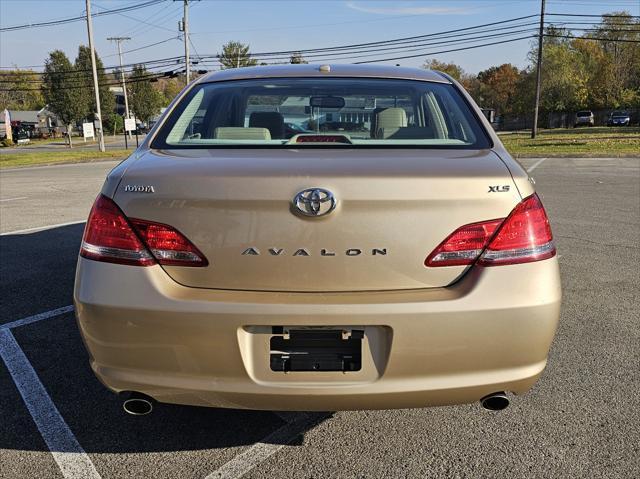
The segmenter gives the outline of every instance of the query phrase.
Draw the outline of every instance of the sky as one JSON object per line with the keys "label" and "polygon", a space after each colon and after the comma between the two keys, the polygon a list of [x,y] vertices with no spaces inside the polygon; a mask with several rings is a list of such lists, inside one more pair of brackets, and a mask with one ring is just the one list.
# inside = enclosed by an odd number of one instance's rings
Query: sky
{"label": "sky", "polygon": [[[540,13],[540,0],[426,0],[420,1],[296,0],[190,0],[191,51],[198,55],[217,54],[225,42],[234,40],[250,44],[252,51],[264,52],[316,48],[371,42],[434,33]],[[184,54],[184,45],[178,38],[178,23],[182,16],[182,1],[166,0],[148,7],[124,13],[94,18],[93,23],[96,50],[107,67],[118,64],[117,46],[106,37],[127,36],[132,38],[123,44],[125,64],[160,59]],[[49,52],[56,49],[64,50],[73,63],[79,44],[88,44],[86,22],[79,21],[62,25],[5,32],[0,33],[0,67],[27,66],[40,71]],[[526,66],[531,40],[526,40],[470,50],[384,62],[418,67],[428,58],[457,63],[466,71],[474,74],[491,66],[509,62],[521,68]],[[85,0],[0,0],[0,28],[79,16],[85,13]],[[608,12],[625,10],[640,16],[640,0],[547,0],[547,13],[574,13],[599,15]],[[145,0],[91,0],[93,13],[140,3]],[[433,47],[424,47],[424,53],[435,51]],[[132,51],[158,42],[155,46]],[[378,53],[375,58],[386,56]]]}

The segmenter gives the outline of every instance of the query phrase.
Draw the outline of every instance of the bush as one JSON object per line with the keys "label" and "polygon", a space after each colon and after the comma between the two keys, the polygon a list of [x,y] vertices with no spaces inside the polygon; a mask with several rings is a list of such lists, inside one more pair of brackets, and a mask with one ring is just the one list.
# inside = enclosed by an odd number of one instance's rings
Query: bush
{"label": "bush", "polygon": [[10,147],[14,145],[14,143],[12,139],[6,138],[2,140],[1,143],[3,147]]}

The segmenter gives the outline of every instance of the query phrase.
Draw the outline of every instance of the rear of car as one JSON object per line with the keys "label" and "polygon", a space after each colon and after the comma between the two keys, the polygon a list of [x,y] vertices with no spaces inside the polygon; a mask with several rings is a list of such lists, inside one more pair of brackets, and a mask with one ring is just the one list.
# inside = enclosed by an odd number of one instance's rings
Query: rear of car
{"label": "rear of car", "polygon": [[595,122],[594,115],[592,111],[588,110],[578,111],[575,118],[574,127],[583,126],[594,126]]}
{"label": "rear of car", "polygon": [[303,65],[294,67],[252,68],[214,74],[190,86],[166,113],[137,152],[111,172],[89,216],[78,263],[75,292],[78,321],[96,374],[112,391],[137,391],[163,402],[237,408],[301,410],[322,410],[412,407],[471,402],[498,391],[526,392],[542,373],[559,316],[560,286],[555,249],[546,213],[525,172],[509,156],[468,95],[446,75],[409,69]]}

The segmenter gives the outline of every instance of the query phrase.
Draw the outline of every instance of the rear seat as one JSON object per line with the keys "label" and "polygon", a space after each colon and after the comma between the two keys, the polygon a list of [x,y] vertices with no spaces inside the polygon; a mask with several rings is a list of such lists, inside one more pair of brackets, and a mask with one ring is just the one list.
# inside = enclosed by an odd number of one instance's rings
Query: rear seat
{"label": "rear seat", "polygon": [[376,115],[375,138],[380,138],[381,137],[379,132],[384,129],[407,127],[407,116],[406,112],[403,108],[393,107],[391,108],[387,108],[377,113]]}

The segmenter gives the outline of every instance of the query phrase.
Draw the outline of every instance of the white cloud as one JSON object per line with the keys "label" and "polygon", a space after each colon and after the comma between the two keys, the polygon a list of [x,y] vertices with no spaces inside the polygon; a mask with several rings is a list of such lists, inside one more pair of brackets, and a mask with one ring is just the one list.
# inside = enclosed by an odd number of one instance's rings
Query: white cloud
{"label": "white cloud", "polygon": [[383,15],[461,15],[465,15],[473,12],[470,8],[438,6],[404,6],[382,7],[371,7],[359,4],[349,0],[346,4],[347,7],[354,10],[367,13]]}

